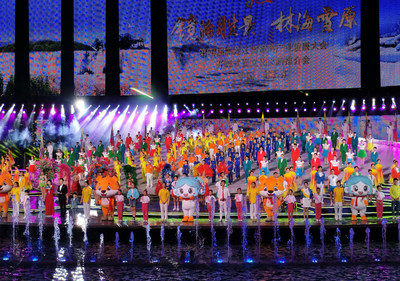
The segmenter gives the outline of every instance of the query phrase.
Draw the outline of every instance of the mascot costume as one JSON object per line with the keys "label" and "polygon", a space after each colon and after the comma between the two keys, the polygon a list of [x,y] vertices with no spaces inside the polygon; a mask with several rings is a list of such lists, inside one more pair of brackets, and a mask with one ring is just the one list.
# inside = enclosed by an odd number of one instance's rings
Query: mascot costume
{"label": "mascot costume", "polygon": [[3,172],[0,176],[0,210],[2,209],[3,212],[2,217],[5,218],[7,217],[8,208],[9,204],[9,197],[8,193],[11,191],[12,187],[12,183],[11,178],[12,178],[11,174]]}
{"label": "mascot costume", "polygon": [[[284,193],[283,180],[281,177],[277,178],[273,177],[263,178],[260,181],[259,190],[259,194],[264,198],[263,203],[264,208],[267,214],[266,221],[272,221],[273,219],[274,213],[278,214],[277,213],[281,204],[281,200],[278,198]],[[274,203],[275,200],[275,205]]]}
{"label": "mascot costume", "polygon": [[199,195],[203,195],[205,192],[205,186],[202,179],[198,177],[183,177],[178,180],[176,184],[173,188],[173,194],[178,197],[182,200],[182,208],[184,213],[184,217],[181,222],[193,222],[193,216],[195,209],[195,198]]}
{"label": "mascot costume", "polygon": [[101,176],[97,177],[97,181],[96,192],[97,196],[101,199],[99,199],[103,214],[102,220],[114,220],[115,201],[114,197],[117,193],[119,188],[118,180],[116,176],[110,174],[104,177]]}
{"label": "mascot costume", "polygon": [[366,176],[356,176],[352,175],[345,183],[345,193],[348,193],[352,197],[351,201],[352,221],[357,220],[358,213],[360,212],[361,220],[365,221],[367,219],[365,214],[368,205],[367,196],[375,193],[377,191],[373,188],[373,184],[370,179]]}

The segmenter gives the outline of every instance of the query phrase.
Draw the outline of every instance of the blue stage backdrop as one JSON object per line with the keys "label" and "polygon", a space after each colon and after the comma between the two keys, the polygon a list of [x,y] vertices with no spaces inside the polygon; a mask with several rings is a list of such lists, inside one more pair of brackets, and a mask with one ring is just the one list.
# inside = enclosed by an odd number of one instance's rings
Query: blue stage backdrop
{"label": "blue stage backdrop", "polygon": [[30,44],[29,48],[30,52],[30,91],[32,95],[56,95],[60,94],[61,73],[61,0],[29,0],[29,38]]}
{"label": "blue stage backdrop", "polygon": [[131,89],[134,88],[147,94],[151,94],[151,25],[150,0],[119,0],[119,24],[120,62],[120,83],[121,95],[136,95],[139,93]]}
{"label": "blue stage backdrop", "polygon": [[295,1],[259,0],[167,0],[168,28],[169,93],[173,95],[181,94],[221,93],[278,90],[322,89],[343,88],[360,88],[360,48],[361,0],[313,0]]}
{"label": "blue stage backdrop", "polygon": [[[9,95],[13,94],[14,76],[15,43],[15,0],[1,0],[0,3],[0,94],[3,94],[5,90],[8,96]],[[11,83],[7,92],[7,85],[11,79]]]}
{"label": "blue stage backdrop", "polygon": [[381,86],[396,86],[400,85],[400,68],[400,1],[384,0],[380,0],[380,50],[381,72]]}
{"label": "blue stage backdrop", "polygon": [[105,32],[106,0],[74,0],[74,83],[76,96],[100,96],[105,95]]}

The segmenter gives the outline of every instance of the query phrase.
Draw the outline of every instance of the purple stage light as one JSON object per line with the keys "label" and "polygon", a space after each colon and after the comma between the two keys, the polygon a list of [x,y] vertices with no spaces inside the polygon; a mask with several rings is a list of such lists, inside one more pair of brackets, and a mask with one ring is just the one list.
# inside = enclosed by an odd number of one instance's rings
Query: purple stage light
{"label": "purple stage light", "polygon": [[13,114],[16,114],[16,111],[13,111]]}
{"label": "purple stage light", "polygon": [[118,114],[120,114],[120,111],[118,111]]}
{"label": "purple stage light", "polygon": [[222,110],[221,108],[219,111],[220,114],[223,114],[224,112],[223,108]]}
{"label": "purple stage light", "polygon": [[230,114],[232,114],[232,109],[229,109],[228,112]]}
{"label": "purple stage light", "polygon": [[205,110],[201,110],[201,114],[205,114]]}
{"label": "purple stage light", "polygon": [[337,111],[337,107],[335,107],[334,106],[333,111]]}
{"label": "purple stage light", "polygon": [[326,112],[327,110],[326,106],[325,108],[324,106],[323,111]]}
{"label": "purple stage light", "polygon": [[352,108],[351,111],[351,112],[355,112],[356,110],[356,108]]}
{"label": "purple stage light", "polygon": [[313,108],[313,111],[316,112],[318,110],[315,108]]}
{"label": "purple stage light", "polygon": [[250,114],[251,113],[251,109],[247,109],[247,113]]}
{"label": "purple stage light", "polygon": [[183,109],[182,114],[186,114],[186,110],[184,110]]}
{"label": "purple stage light", "polygon": [[307,108],[304,108],[303,111],[306,112],[307,110]]}
{"label": "purple stage light", "polygon": [[298,112],[298,108],[294,108],[296,109],[293,111]]}
{"label": "purple stage light", "polygon": [[376,106],[372,106],[372,110],[376,110]]}
{"label": "purple stage light", "polygon": [[33,111],[33,114],[36,114],[36,111]]}
{"label": "purple stage light", "polygon": [[258,112],[256,113],[260,113],[260,109],[255,110]]}
{"label": "purple stage light", "polygon": [[283,110],[286,112],[288,112],[288,109],[286,108]]}
{"label": "purple stage light", "polygon": [[279,108],[276,108],[276,112],[278,113],[279,112]]}
{"label": "purple stage light", "polygon": [[214,110],[211,110],[210,113],[213,114],[214,114]]}
{"label": "purple stage light", "polygon": [[269,107],[268,109],[267,107],[266,112],[269,113],[270,111]]}
{"label": "purple stage light", "polygon": [[23,114],[26,114],[26,111],[24,109]]}
{"label": "purple stage light", "polygon": [[345,111],[347,109],[344,107],[342,107],[342,111]]}
{"label": "purple stage light", "polygon": [[241,113],[241,109],[238,109],[237,111],[240,115]]}
{"label": "purple stage light", "polygon": [[391,109],[395,109],[396,107],[397,106],[393,105],[392,104]]}
{"label": "purple stage light", "polygon": [[366,110],[366,106],[364,104],[361,109],[364,111]]}

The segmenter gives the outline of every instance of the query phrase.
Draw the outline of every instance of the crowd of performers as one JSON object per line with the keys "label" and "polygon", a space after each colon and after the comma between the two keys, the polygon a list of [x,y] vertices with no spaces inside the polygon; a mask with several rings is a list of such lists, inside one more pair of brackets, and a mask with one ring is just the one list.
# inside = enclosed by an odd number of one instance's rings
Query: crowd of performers
{"label": "crowd of performers", "polygon": [[[129,133],[124,139],[118,130],[105,147],[101,140],[95,147],[88,135],[68,150],[54,149],[51,141],[42,149],[39,159],[32,157],[25,171],[20,172],[15,165],[10,152],[1,159],[1,177],[0,204],[3,211],[3,218],[7,216],[9,201],[13,202],[13,208],[19,208],[20,203],[26,212],[31,191],[40,192],[46,215],[54,216],[54,198],[58,198],[61,216],[65,216],[67,203],[75,214],[79,205],[83,205],[84,215],[90,219],[90,206],[92,197],[102,208],[104,220],[113,220],[115,208],[121,221],[124,205],[128,204],[135,221],[137,202],[142,204],[143,222],[147,222],[151,196],[158,196],[162,222],[168,221],[169,204],[173,201],[173,212],[180,211],[180,203],[188,199],[178,196],[177,183],[179,179],[187,177],[199,177],[204,187],[204,192],[198,194],[200,204],[206,206],[210,218],[217,202],[219,207],[219,220],[227,219],[234,200],[239,222],[243,217],[243,210],[249,210],[250,219],[255,221],[263,208],[267,214],[267,220],[272,220],[284,205],[291,220],[297,200],[301,203],[304,219],[308,218],[309,208],[314,207],[316,221],[320,220],[324,194],[329,194],[329,204],[335,208],[335,219],[341,221],[345,192],[352,196],[351,205],[370,205],[375,201],[378,218],[382,218],[383,201],[385,197],[381,186],[384,182],[383,167],[373,139],[368,121],[365,138],[350,130],[348,124],[344,123],[339,131],[334,128],[328,133],[320,119],[312,130],[298,132],[293,121],[288,130],[272,128],[267,124],[261,129],[245,131],[234,122],[228,132],[216,131],[211,123],[203,133],[193,134],[183,122],[179,130],[163,135],[151,129],[143,137],[139,131],[133,138]],[[400,189],[398,182],[400,171],[397,160],[393,160],[389,181],[392,185],[390,191],[394,219],[399,216]],[[368,189],[360,196],[347,184],[360,175],[359,167],[363,167],[369,158],[368,174],[362,175],[369,179]],[[140,194],[136,177],[127,177],[126,186],[121,186],[121,175],[125,166],[140,169],[143,183],[147,186]],[[228,186],[242,178],[246,179],[233,196]],[[193,221],[193,214],[185,215],[183,221]],[[388,147],[392,146],[393,138],[389,137]],[[307,173],[311,176],[309,181],[304,180]],[[354,187],[364,180],[358,179]],[[48,168],[49,162],[56,169]],[[360,219],[366,219],[364,211]]]}

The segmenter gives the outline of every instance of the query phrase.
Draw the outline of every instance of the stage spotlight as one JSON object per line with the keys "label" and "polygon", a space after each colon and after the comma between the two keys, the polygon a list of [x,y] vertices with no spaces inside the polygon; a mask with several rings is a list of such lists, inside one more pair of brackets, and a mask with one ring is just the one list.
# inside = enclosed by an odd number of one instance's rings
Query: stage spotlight
{"label": "stage spotlight", "polygon": [[228,102],[228,106],[231,106],[230,102],[229,104]]}
{"label": "stage spotlight", "polygon": [[220,107],[222,107],[222,104],[220,104]]}
{"label": "stage spotlight", "polygon": [[306,104],[305,100],[304,102],[303,100],[303,104]]}
{"label": "stage spotlight", "polygon": [[269,113],[270,111],[269,107],[268,109],[267,107],[266,112]]}
{"label": "stage spotlight", "polygon": [[350,109],[352,112],[356,111],[355,102],[354,98],[351,103]]}
{"label": "stage spotlight", "polygon": [[284,110],[287,114],[288,110],[286,107]]}
{"label": "stage spotlight", "polygon": [[240,106],[240,103],[237,103],[237,106]]}
{"label": "stage spotlight", "polygon": [[306,112],[307,110],[307,108],[304,108],[303,111]]}
{"label": "stage spotlight", "polygon": [[374,97],[372,100],[372,110],[376,110],[376,100]]}
{"label": "stage spotlight", "polygon": [[204,103],[202,103],[201,106],[204,107]]}
{"label": "stage spotlight", "polygon": [[279,112],[279,108],[276,108],[276,112],[278,113]]}
{"label": "stage spotlight", "polygon": [[64,105],[61,105],[61,113],[60,111],[61,115],[61,119],[64,120],[65,120],[65,112]]}
{"label": "stage spotlight", "polygon": [[232,109],[229,109],[228,112],[230,114],[232,114]]}
{"label": "stage spotlight", "polygon": [[392,103],[391,108],[394,109],[397,107],[396,103],[394,98],[392,96]]}
{"label": "stage spotlight", "polygon": [[248,103],[246,101],[246,106],[248,106]]}
{"label": "stage spotlight", "polygon": [[140,91],[140,90],[133,87],[131,88],[130,89],[138,93],[151,99],[154,99],[154,97],[153,97],[149,94],[145,93],[142,91]]}
{"label": "stage spotlight", "polygon": [[177,106],[175,103],[173,106],[174,110],[173,111],[175,119],[176,118],[178,117],[178,113]]}
{"label": "stage spotlight", "polygon": [[210,106],[213,106],[211,103]]}
{"label": "stage spotlight", "polygon": [[309,93],[305,93],[306,96],[309,96]]}
{"label": "stage spotlight", "polygon": [[259,106],[259,103],[257,103],[257,106]]}
{"label": "stage spotlight", "polygon": [[269,105],[269,102],[267,102],[266,105]]}
{"label": "stage spotlight", "polygon": [[203,108],[201,111],[201,114],[205,114],[205,110]]}
{"label": "stage spotlight", "polygon": [[50,112],[51,115],[55,115],[56,113],[56,111],[54,107],[54,105],[53,103],[52,108]]}
{"label": "stage spotlight", "polygon": [[78,99],[75,103],[75,107],[80,111],[84,109],[85,105],[85,104],[84,100],[80,99]]}
{"label": "stage spotlight", "polygon": [[342,104],[345,104],[346,100],[344,98],[342,101]]}
{"label": "stage spotlight", "polygon": [[255,111],[258,113],[260,113],[260,109],[259,108]]}
{"label": "stage spotlight", "polygon": [[279,105],[279,102],[276,102],[276,105]]}
{"label": "stage spotlight", "polygon": [[342,107],[342,111],[345,111],[347,109],[344,107]]}
{"label": "stage spotlight", "polygon": [[295,112],[298,112],[298,108],[295,108]]}
{"label": "stage spotlight", "polygon": [[315,112],[318,110],[314,107],[313,110]]}
{"label": "stage spotlight", "polygon": [[214,114],[214,110],[212,110],[211,109],[210,114]]}
{"label": "stage spotlight", "polygon": [[327,103],[325,102],[327,101],[323,101],[323,104]]}
{"label": "stage spotlight", "polygon": [[317,103],[315,102],[314,100],[313,104]]}
{"label": "stage spotlight", "polygon": [[334,100],[332,102],[334,105],[336,101]]}
{"label": "stage spotlight", "polygon": [[382,105],[381,110],[385,110],[386,108],[385,102],[385,98],[382,98]]}
{"label": "stage spotlight", "polygon": [[72,116],[75,112],[75,109],[73,105],[71,103],[71,110],[70,108],[71,114]]}
{"label": "stage spotlight", "polygon": [[251,113],[251,109],[247,109],[247,113],[250,114]]}
{"label": "stage spotlight", "polygon": [[326,106],[325,108],[324,106],[323,111],[326,112],[327,110]]}
{"label": "stage spotlight", "polygon": [[239,114],[241,114],[241,109],[238,109],[237,112]]}
{"label": "stage spotlight", "polygon": [[221,108],[219,111],[220,114],[223,114],[224,112],[223,108],[222,110]]}
{"label": "stage spotlight", "polygon": [[287,105],[287,102],[283,103],[286,105]]}

